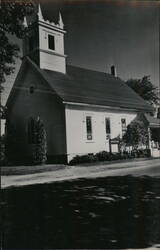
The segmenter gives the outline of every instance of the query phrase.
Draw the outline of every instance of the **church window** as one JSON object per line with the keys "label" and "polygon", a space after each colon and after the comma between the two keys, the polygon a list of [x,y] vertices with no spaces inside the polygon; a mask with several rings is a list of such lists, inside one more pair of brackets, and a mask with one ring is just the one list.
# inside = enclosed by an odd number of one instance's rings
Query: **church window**
{"label": "church window", "polygon": [[55,40],[54,36],[50,35],[48,35],[48,48],[52,50],[55,50]]}
{"label": "church window", "polygon": [[110,123],[110,118],[105,118],[105,123],[106,135],[106,139],[108,139],[108,135],[109,136],[111,132]]}
{"label": "church window", "polygon": [[92,117],[90,116],[86,116],[86,126],[87,136],[87,140],[92,140]]}
{"label": "church window", "polygon": [[30,90],[29,88],[30,94],[33,94],[35,89],[34,86],[30,86]]}
{"label": "church window", "polygon": [[127,128],[126,123],[126,119],[124,118],[122,118],[121,121],[122,133],[122,137],[126,132]]}

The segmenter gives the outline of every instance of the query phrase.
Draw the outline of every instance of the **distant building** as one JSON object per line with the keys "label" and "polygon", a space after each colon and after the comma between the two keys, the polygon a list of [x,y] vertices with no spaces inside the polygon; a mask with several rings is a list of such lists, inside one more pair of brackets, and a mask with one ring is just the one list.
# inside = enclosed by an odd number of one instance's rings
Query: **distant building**
{"label": "distant building", "polygon": [[[47,136],[47,149],[49,161],[68,162],[76,155],[82,155],[88,153],[95,153],[103,150],[107,151],[118,152],[118,142],[110,143],[115,138],[121,138],[125,132],[128,124],[136,117],[138,113],[148,113],[153,111],[153,108],[149,105],[131,89],[120,79],[116,76],[116,69],[112,65],[111,74],[109,74],[72,66],[66,64],[66,56],[64,52],[64,38],[65,32],[61,14],[59,14],[59,20],[57,24],[44,20],[40,6],[39,5],[37,19],[32,25],[27,36],[23,43],[23,48],[24,58],[7,103],[8,113],[8,120],[12,124],[16,131],[16,150],[18,154],[25,158],[30,156],[33,142],[28,137],[31,118],[39,117],[43,120]],[[24,24],[27,25],[26,19]]]}

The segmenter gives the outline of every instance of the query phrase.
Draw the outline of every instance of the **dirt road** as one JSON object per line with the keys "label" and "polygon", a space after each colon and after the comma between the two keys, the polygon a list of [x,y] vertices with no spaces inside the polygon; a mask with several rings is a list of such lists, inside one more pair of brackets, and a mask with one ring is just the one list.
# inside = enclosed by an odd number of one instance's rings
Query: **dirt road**
{"label": "dirt road", "polygon": [[148,160],[140,160],[128,162],[124,162],[109,164],[105,164],[90,166],[66,166],[62,168],[54,170],[46,171],[40,173],[26,174],[17,175],[1,176],[1,188],[5,188],[13,186],[20,186],[38,184],[49,183],[57,181],[62,181],[75,179],[82,178],[96,178],[110,176],[120,176],[129,175],[140,176],[145,175],[157,177],[160,177],[160,159],[152,159]]}

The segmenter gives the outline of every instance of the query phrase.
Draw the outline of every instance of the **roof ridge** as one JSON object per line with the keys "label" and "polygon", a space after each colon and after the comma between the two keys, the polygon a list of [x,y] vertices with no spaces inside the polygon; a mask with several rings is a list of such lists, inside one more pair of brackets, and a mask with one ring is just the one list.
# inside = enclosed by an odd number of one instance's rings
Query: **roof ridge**
{"label": "roof ridge", "polygon": [[113,76],[112,74],[106,72],[93,69],[88,68],[84,68],[80,66],[70,65],[72,64],[68,64],[65,66],[70,67],[77,68],[81,70],[89,71],[97,73],[102,73],[110,76],[116,79],[117,78],[121,80],[122,82],[123,80],[121,78]]}

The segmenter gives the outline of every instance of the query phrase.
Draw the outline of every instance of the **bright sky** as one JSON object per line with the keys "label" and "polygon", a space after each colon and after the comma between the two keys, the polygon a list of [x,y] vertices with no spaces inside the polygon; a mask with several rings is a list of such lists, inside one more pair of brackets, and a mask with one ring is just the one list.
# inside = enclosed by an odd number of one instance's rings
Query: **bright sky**
{"label": "bright sky", "polygon": [[[42,13],[50,19],[54,19],[59,9],[61,12],[67,33],[65,39],[65,52],[68,56],[67,60],[69,64],[91,69],[96,70],[110,72],[110,67],[113,63],[117,68],[118,76],[125,80],[132,78],[141,78],[145,75],[150,75],[153,83],[158,86],[159,84],[159,11],[160,9],[157,4],[149,4],[150,2],[143,4],[138,4],[138,2],[120,1],[89,1],[91,0],[80,1],[62,0],[45,2],[42,0]],[[2,97],[2,102],[5,103],[19,68],[20,62],[18,60],[16,67],[15,74],[14,74],[7,78],[6,87]],[[12,38],[16,43],[18,39]],[[18,42],[21,48],[21,43],[19,40]]]}

